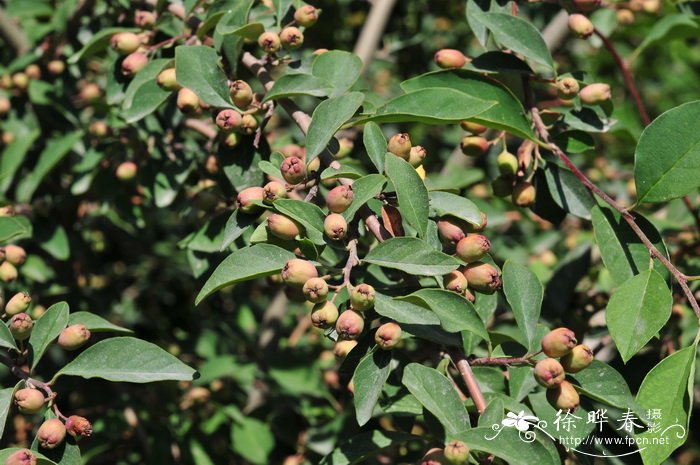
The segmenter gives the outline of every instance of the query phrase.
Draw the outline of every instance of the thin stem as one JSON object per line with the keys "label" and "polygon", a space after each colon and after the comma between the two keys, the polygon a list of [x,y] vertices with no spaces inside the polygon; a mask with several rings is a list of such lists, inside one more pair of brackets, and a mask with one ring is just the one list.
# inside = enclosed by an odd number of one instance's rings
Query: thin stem
{"label": "thin stem", "polygon": [[362,30],[354,48],[354,53],[359,56],[362,61],[365,70],[371,61],[383,32],[396,0],[375,0],[372,5]]}
{"label": "thin stem", "polygon": [[697,231],[700,233],[700,211],[697,207],[693,205],[688,195],[682,197],[684,203],[694,219]]}
{"label": "thin stem", "polygon": [[463,354],[454,352],[451,355],[453,361],[456,361],[456,365],[460,373],[470,395],[476,407],[479,414],[482,414],[486,408],[486,403],[485,399],[472,370],[468,360]]}

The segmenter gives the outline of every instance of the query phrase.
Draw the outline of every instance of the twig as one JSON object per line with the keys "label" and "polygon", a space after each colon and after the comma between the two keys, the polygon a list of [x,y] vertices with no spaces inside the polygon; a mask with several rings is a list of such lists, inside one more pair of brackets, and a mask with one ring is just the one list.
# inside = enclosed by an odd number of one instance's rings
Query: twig
{"label": "twig", "polygon": [[469,361],[470,365],[475,366],[508,366],[516,364],[526,364],[530,365],[534,363],[532,359],[537,353],[535,354],[531,354],[521,357],[486,357],[473,359]]}
{"label": "twig", "polygon": [[350,277],[353,267],[359,264],[360,262],[357,252],[358,239],[351,239],[349,242],[347,247],[349,254],[345,264],[342,270],[343,279],[343,283],[335,287],[335,292],[330,301],[333,302],[339,294],[342,289],[345,288],[351,289],[352,285],[351,284]]}
{"label": "twig", "polygon": [[257,128],[253,144],[255,148],[259,148],[259,144],[264,130],[272,116],[274,112],[275,106],[275,102],[269,102],[267,110],[258,128]]}
{"label": "twig", "polygon": [[692,204],[692,203],[688,195],[682,197],[684,203],[694,219],[697,231],[700,233],[700,210]]}
{"label": "twig", "polygon": [[192,35],[188,34],[180,34],[180,35],[172,37],[161,42],[155,44],[148,47],[148,53],[152,53],[156,51],[161,48],[171,44],[179,40],[188,38]]}
{"label": "twig", "polygon": [[26,35],[22,29],[16,25],[13,19],[8,15],[4,9],[0,8],[0,34],[7,43],[9,45],[15,50],[17,56],[20,56],[28,52],[30,48],[30,43]]}
{"label": "twig", "polygon": [[396,0],[375,0],[372,6],[354,48],[354,53],[359,56],[363,64],[363,70],[367,68],[372,59],[387,23]]}
{"label": "twig", "polygon": [[183,121],[184,126],[188,128],[198,132],[204,136],[209,139],[214,139],[218,133],[216,129],[210,124],[203,120],[188,118]]}
{"label": "twig", "polygon": [[481,390],[475,377],[468,360],[463,354],[459,353],[453,352],[451,356],[461,374],[462,378],[475,405],[479,414],[482,414],[486,408],[486,402]]}

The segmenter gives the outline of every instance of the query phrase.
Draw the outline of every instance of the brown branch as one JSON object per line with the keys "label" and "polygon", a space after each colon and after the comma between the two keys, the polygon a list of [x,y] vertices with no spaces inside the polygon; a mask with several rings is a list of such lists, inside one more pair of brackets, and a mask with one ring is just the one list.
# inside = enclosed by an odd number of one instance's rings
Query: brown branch
{"label": "brown branch", "polygon": [[693,309],[699,320],[700,318],[700,307],[687,283],[687,276],[678,270],[653,244],[647,236],[636,223],[633,215],[626,209],[621,206],[613,199],[599,188],[591,181],[584,174],[556,144],[552,142],[548,131],[540,116],[538,109],[534,106],[531,110],[533,122],[537,133],[547,144],[546,148],[553,152],[573,173],[585,187],[621,214],[622,218],[626,221],[635,234],[642,242],[649,251],[651,257],[659,260],[668,270],[674,277],[681,287],[689,303]]}
{"label": "brown branch", "polygon": [[30,43],[25,33],[20,27],[16,25],[13,19],[6,13],[4,9],[0,8],[0,34],[10,47],[12,47],[15,51],[17,56],[20,56],[28,52],[30,48]]}
{"label": "brown branch", "polygon": [[456,361],[456,365],[459,371],[479,414],[482,414],[486,408],[486,401],[475,377],[468,360],[463,354],[455,354],[451,357]]}
{"label": "brown branch", "polygon": [[470,365],[475,366],[508,366],[516,364],[524,364],[531,365],[535,362],[531,359],[540,352],[537,353],[526,355],[522,357],[490,357],[476,358],[469,361]]}
{"label": "brown branch", "polygon": [[354,53],[359,56],[363,64],[363,70],[367,68],[372,59],[392,11],[396,0],[375,0],[372,4],[371,8],[354,48]]}
{"label": "brown branch", "polygon": [[697,207],[693,205],[691,200],[690,200],[689,196],[685,195],[682,199],[684,203],[694,219],[697,231],[700,233],[700,211]]}

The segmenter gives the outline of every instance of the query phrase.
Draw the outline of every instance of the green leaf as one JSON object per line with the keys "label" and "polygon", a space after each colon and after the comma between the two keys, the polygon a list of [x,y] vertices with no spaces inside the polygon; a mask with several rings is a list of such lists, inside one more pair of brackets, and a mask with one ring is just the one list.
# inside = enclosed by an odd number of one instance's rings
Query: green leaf
{"label": "green leaf", "polygon": [[124,32],[140,32],[140,30],[133,28],[116,27],[114,28],[104,28],[92,36],[88,42],[77,52],[68,58],[67,62],[70,64],[76,63],[82,59],[86,58],[100,52],[108,47],[111,37],[117,33]]}
{"label": "green leaf", "polygon": [[543,300],[544,291],[543,286],[535,274],[526,267],[508,260],[503,267],[503,282],[504,292],[512,310],[518,326],[527,341],[528,350],[533,350],[536,342],[537,325]]}
{"label": "green leaf", "polygon": [[233,108],[230,99],[227,77],[219,65],[219,56],[213,48],[206,46],[180,46],[175,49],[175,58],[177,82],[181,85],[195,92],[200,99],[213,106],[224,108]]}
{"label": "green leaf", "polygon": [[496,431],[490,426],[474,428],[454,436],[454,438],[463,441],[472,450],[491,454],[502,459],[509,465],[558,465],[562,463],[553,443],[538,432],[536,439],[532,442],[523,441],[517,429],[503,427],[495,438]]}
{"label": "green leaf", "polygon": [[277,79],[269,92],[265,95],[264,102],[293,96],[306,95],[317,97],[325,97],[329,95],[331,91],[330,85],[325,81],[312,75],[306,74],[286,74]]}
{"label": "green leaf", "polygon": [[356,180],[352,185],[353,195],[353,200],[351,204],[343,214],[346,220],[350,221],[361,207],[381,192],[386,184],[386,178],[380,174],[370,174]]}
{"label": "green leaf", "polygon": [[24,177],[17,186],[17,200],[21,202],[29,202],[43,179],[70,151],[83,136],[82,131],[76,131],[57,138],[53,139],[48,142],[46,148],[42,151],[36,164],[32,171],[31,176]]}
{"label": "green leaf", "polygon": [[327,146],[335,134],[356,112],[362,104],[364,100],[364,95],[359,92],[352,92],[345,95],[328,99],[320,103],[314,110],[306,139],[306,146],[307,164],[318,156]]}
{"label": "green leaf", "polygon": [[423,441],[423,437],[410,435],[405,433],[376,430],[358,434],[343,442],[338,446],[334,448],[332,452],[321,460],[319,465],[351,465],[363,463],[367,463],[368,458],[377,454],[383,449],[410,441]]}
{"label": "green leaf", "polygon": [[454,388],[444,375],[440,374],[437,370],[415,363],[411,363],[405,367],[402,382],[424,407],[434,415],[444,427],[448,436],[452,437],[470,428],[469,417],[465,408]]}
{"label": "green leaf", "polygon": [[306,234],[312,242],[318,245],[326,244],[323,235],[325,214],[319,207],[312,203],[299,200],[285,199],[280,199],[274,202],[273,207],[279,212],[297,221],[304,226]]}
{"label": "green leaf", "polygon": [[79,376],[87,379],[92,378],[101,378],[110,381],[140,383],[168,380],[192,381],[196,372],[169,353],[154,344],[132,337],[116,337],[101,341],[89,347],[61,369],[52,377],[52,382],[62,376]]}
{"label": "green leaf", "polygon": [[295,257],[293,253],[276,246],[265,244],[258,244],[253,246],[235,251],[220,263],[208,279],[195,300],[195,304],[199,304],[202,300],[223,287],[243,281],[271,275],[280,272],[287,261]]}
{"label": "green leaf", "polygon": [[129,329],[118,326],[95,314],[84,311],[72,313],[69,316],[68,325],[79,324],[83,324],[92,332],[108,332],[130,333],[134,332]]}
{"label": "green leaf", "polygon": [[[0,462],[5,463],[8,457],[16,452],[21,450],[25,450],[25,448],[18,448],[14,447],[0,450]],[[55,462],[47,458],[42,454],[33,450],[32,452],[37,459],[37,465],[57,465]]]}
{"label": "green leaf", "polygon": [[385,157],[385,165],[386,173],[392,182],[395,188],[399,203],[398,208],[403,219],[410,225],[417,230],[419,236],[424,238],[427,233],[427,229],[429,214],[429,198],[427,188],[414,167],[400,157],[387,153]]}
{"label": "green leaf", "polygon": [[554,202],[567,212],[584,219],[591,220],[591,210],[596,204],[594,198],[590,192],[578,179],[571,171],[560,167],[552,163],[548,163],[544,170],[545,177],[548,185],[549,191]]}
{"label": "green leaf", "polygon": [[29,339],[29,347],[30,373],[34,369],[49,346],[60,334],[63,329],[67,326],[69,319],[69,308],[67,302],[60,302],[49,307],[45,313],[36,321]]}
{"label": "green leaf", "polygon": [[512,14],[490,12],[478,15],[478,20],[492,33],[495,40],[504,48],[509,49],[543,66],[554,74],[554,62],[545,42],[537,29],[529,22]]}
{"label": "green leaf", "polygon": [[384,173],[384,161],[387,150],[387,141],[379,125],[373,122],[369,122],[364,126],[363,135],[363,142],[368,156],[377,169],[379,173]]}
{"label": "green leaf", "polygon": [[157,75],[173,61],[170,59],[157,59],[149,62],[146,67],[137,73],[129,84],[125,92],[122,107],[123,116],[127,123],[133,123],[147,116],[155,111],[173,92],[165,90],[156,82]]}
{"label": "green leaf", "polygon": [[435,250],[426,242],[417,238],[403,237],[395,237],[379,244],[366,255],[363,261],[384,267],[398,269],[411,274],[425,276],[441,276],[450,272],[460,266],[460,262],[453,257]]}
{"label": "green leaf", "polygon": [[533,140],[535,139],[524,109],[517,97],[506,87],[495,79],[467,70],[445,70],[425,74],[405,81],[401,85],[402,89],[408,93],[427,88],[447,88],[458,91],[475,98],[496,102],[497,103],[469,120],[497,129],[505,130],[521,137]]}
{"label": "green leaf", "polygon": [[7,325],[5,324],[0,324],[0,347],[2,347],[15,350],[15,351],[20,352],[16,345],[14,338],[11,333]]}
{"label": "green leaf", "polygon": [[687,103],[666,112],[657,118],[643,131],[636,149],[634,171],[638,202],[663,202],[686,195],[700,187],[700,178],[697,174],[700,169],[700,135],[696,123],[700,118],[700,101]]}
{"label": "green leaf", "polygon": [[324,169],[321,173],[320,178],[322,181],[340,178],[357,179],[361,177],[366,174],[362,169],[355,166],[351,164],[346,163],[338,167],[329,167]]}
{"label": "green leaf", "polygon": [[371,419],[374,408],[377,402],[391,370],[391,351],[377,350],[368,354],[361,359],[355,370],[353,377],[355,389],[354,401],[357,421],[360,426],[364,425]]}
{"label": "green leaf", "polygon": [[655,432],[648,430],[636,435],[639,438],[648,440],[651,445],[653,439],[665,438],[665,442],[641,449],[640,454],[645,465],[658,465],[665,461],[670,455],[675,450],[687,440],[691,409],[693,404],[693,385],[697,344],[680,350],[665,358],[646,375],[639,389],[636,400],[643,409],[648,410],[658,409],[661,414],[661,418],[656,420],[649,420],[657,424],[659,429]]}
{"label": "green leaf", "polygon": [[245,231],[249,229],[255,222],[257,218],[253,215],[246,214],[237,209],[233,211],[226,224],[224,232],[224,237],[221,246],[219,250],[222,251],[226,250],[234,241],[243,235]]}
{"label": "green leaf", "polygon": [[430,204],[435,211],[437,216],[442,216],[449,215],[463,220],[477,227],[482,227],[482,219],[480,210],[473,202],[466,198],[448,192],[438,191],[430,191]]}
{"label": "green leaf", "polygon": [[606,322],[610,333],[625,363],[653,337],[661,330],[670,317],[673,298],[667,284],[661,275],[653,270],[647,270],[631,278],[620,286],[612,295],[606,309]]}
{"label": "green leaf", "polygon": [[242,416],[236,420],[232,426],[231,435],[231,443],[233,450],[250,462],[259,465],[265,465],[269,463],[268,457],[275,445],[275,437],[272,432],[268,423],[259,420],[255,418]]}
{"label": "green leaf", "polygon": [[64,227],[55,222],[51,222],[37,225],[37,233],[34,238],[40,245],[42,249],[58,260],[65,261],[70,257],[70,245],[68,237]]}
{"label": "green leaf", "polygon": [[629,63],[637,57],[648,47],[658,43],[669,42],[674,39],[678,39],[697,36],[700,29],[700,27],[696,21],[696,17],[691,16],[687,14],[678,13],[676,14],[667,14],[655,21],[646,32],[645,30],[644,39],[641,43],[628,58]]}
{"label": "green leaf", "polygon": [[2,438],[7,420],[8,415],[10,410],[13,405],[13,397],[15,392],[24,381],[20,381],[13,387],[0,390],[0,438]]}
{"label": "green leaf", "polygon": [[488,341],[489,337],[484,324],[475,309],[472,303],[462,296],[452,292],[440,289],[422,289],[402,298],[409,301],[423,303],[435,313],[439,317],[442,327],[449,332],[455,332],[468,331],[473,333],[485,340]]}
{"label": "green leaf", "polygon": [[629,408],[639,412],[639,407],[635,401],[624,378],[615,369],[600,361],[595,360],[588,368],[570,376],[575,380],[578,387],[578,391],[590,398],[618,408]]}
{"label": "green leaf", "polygon": [[361,122],[371,121],[380,122],[416,122],[432,124],[457,123],[464,120],[476,117],[495,105],[498,102],[473,97],[459,91],[447,88],[423,88],[395,98],[378,108],[373,115],[362,115]]}
{"label": "green leaf", "polygon": [[0,155],[0,192],[5,193],[9,188],[16,172],[24,160],[28,151],[32,146],[41,133],[37,128],[30,128],[23,124],[17,128],[15,140],[11,143],[7,145]]}
{"label": "green leaf", "polygon": [[333,90],[329,97],[336,97],[342,95],[350,89],[358,79],[362,70],[362,60],[356,55],[349,52],[338,50],[332,50],[317,56],[313,61],[311,71],[312,75],[326,83],[332,84]]}
{"label": "green leaf", "polygon": [[13,216],[11,217],[0,217],[0,244],[11,241],[14,241],[32,236],[32,226],[26,216]]}

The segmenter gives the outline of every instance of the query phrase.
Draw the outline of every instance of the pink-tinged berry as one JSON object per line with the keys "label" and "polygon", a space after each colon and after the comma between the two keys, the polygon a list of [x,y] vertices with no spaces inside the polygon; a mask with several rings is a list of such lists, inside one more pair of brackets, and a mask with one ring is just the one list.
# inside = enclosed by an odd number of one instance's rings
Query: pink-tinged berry
{"label": "pink-tinged berry", "polygon": [[264,198],[264,189],[258,186],[254,186],[242,190],[237,197],[237,203],[240,211],[247,214],[254,214],[258,213],[262,210],[261,206],[255,203],[257,201],[262,202]]}
{"label": "pink-tinged berry", "polygon": [[402,331],[399,325],[393,322],[389,322],[380,326],[375,333],[375,342],[381,349],[388,350],[393,349],[397,345],[401,338]]}
{"label": "pink-tinged berry", "polygon": [[272,214],[267,219],[267,224],[269,232],[273,235],[283,240],[293,240],[302,233],[303,229],[300,224],[286,216],[281,214]]}
{"label": "pink-tinged berry", "polygon": [[364,328],[364,319],[361,314],[353,310],[347,310],[341,313],[336,322],[336,331],[340,339],[349,340],[355,340],[360,336]]}
{"label": "pink-tinged berry", "polygon": [[352,187],[343,185],[344,186],[338,186],[330,190],[327,196],[327,205],[330,211],[334,213],[343,213],[352,203],[354,197]]}
{"label": "pink-tinged berry", "polygon": [[551,331],[544,336],[541,342],[542,351],[549,357],[556,358],[562,357],[568,354],[577,344],[577,340],[574,332],[568,328],[560,327]]}
{"label": "pink-tinged berry", "polygon": [[445,69],[462,68],[469,60],[461,51],[453,49],[441,49],[436,52],[434,56],[434,60],[438,67]]}
{"label": "pink-tinged berry", "polygon": [[488,263],[478,262],[468,264],[464,269],[463,272],[469,284],[469,287],[475,291],[485,294],[492,294],[501,287],[502,284],[498,269]]}
{"label": "pink-tinged berry", "polygon": [[316,304],[312,310],[311,319],[313,326],[322,329],[326,329],[334,325],[338,319],[339,315],[338,309],[335,304],[329,301],[325,301]]}
{"label": "pink-tinged berry", "polygon": [[309,261],[301,259],[290,259],[285,265],[281,272],[283,282],[291,286],[302,288],[307,281],[312,278],[318,277],[318,272],[315,266]]}
{"label": "pink-tinged berry", "polygon": [[37,433],[37,439],[41,447],[48,449],[53,449],[59,446],[64,441],[66,434],[66,429],[64,424],[58,419],[54,418],[43,421],[45,422],[40,427]]}
{"label": "pink-tinged berry", "polygon": [[64,349],[70,351],[78,349],[87,343],[91,336],[91,333],[84,324],[75,324],[67,327],[61,332],[58,338],[58,345]]}
{"label": "pink-tinged berry", "polygon": [[547,358],[537,362],[534,368],[533,375],[539,384],[549,389],[558,386],[561,382],[565,380],[565,374],[564,369],[560,363],[555,358]]}

